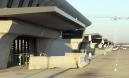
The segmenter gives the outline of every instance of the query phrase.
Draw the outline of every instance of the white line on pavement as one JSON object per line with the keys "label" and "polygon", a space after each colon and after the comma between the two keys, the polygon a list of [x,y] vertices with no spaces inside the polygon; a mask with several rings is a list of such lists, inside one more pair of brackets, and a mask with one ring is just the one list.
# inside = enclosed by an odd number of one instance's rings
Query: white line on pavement
{"label": "white line on pavement", "polygon": [[117,68],[115,68],[114,70],[116,73],[117,69]]}

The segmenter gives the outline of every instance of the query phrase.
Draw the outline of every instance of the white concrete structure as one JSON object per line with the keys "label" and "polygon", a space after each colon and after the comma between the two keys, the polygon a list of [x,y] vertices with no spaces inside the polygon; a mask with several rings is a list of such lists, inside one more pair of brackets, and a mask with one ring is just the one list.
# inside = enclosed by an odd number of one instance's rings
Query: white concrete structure
{"label": "white concrete structure", "polygon": [[[22,65],[28,63],[28,62],[30,55],[34,55],[38,56],[43,54],[44,53],[50,55],[56,55],[56,50],[57,52],[57,56],[61,50],[58,51],[57,48],[55,51],[55,46],[53,48],[53,44],[54,45],[59,46],[59,43],[62,47],[64,42],[68,48],[68,46],[66,42],[62,40],[61,42],[56,39],[60,38],[62,32],[65,31],[74,31],[77,29],[81,29],[81,31],[83,31],[86,29],[84,28],[88,26],[92,23],[87,19],[74,8],[66,1],[64,0],[50,0],[52,1],[46,0],[38,0],[40,1],[34,0],[1,0],[0,3],[0,68],[6,68],[10,63],[14,65],[16,65],[20,63]],[[62,48],[66,50],[68,49],[64,48]],[[64,6],[68,5],[67,6],[67,7]],[[78,20],[76,19],[77,17],[78,19]]]}

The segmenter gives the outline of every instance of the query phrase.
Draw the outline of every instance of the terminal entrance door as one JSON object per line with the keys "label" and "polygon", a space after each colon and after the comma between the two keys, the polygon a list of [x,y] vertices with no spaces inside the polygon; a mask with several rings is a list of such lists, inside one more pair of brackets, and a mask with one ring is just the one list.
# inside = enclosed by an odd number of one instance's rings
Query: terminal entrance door
{"label": "terminal entrance door", "polygon": [[10,52],[9,58],[8,67],[22,65],[27,65],[29,63],[29,59],[30,55],[36,55],[36,39],[32,37],[28,37],[23,36],[19,37],[18,37],[13,41],[12,46]]}

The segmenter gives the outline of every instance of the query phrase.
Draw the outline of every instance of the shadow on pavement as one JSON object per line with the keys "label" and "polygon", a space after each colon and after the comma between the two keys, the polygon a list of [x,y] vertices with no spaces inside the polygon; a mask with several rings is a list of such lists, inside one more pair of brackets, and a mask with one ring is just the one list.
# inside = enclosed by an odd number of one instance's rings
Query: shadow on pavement
{"label": "shadow on pavement", "polygon": [[50,76],[50,77],[47,78],[53,78],[69,70],[71,69],[67,69],[63,71],[62,71]]}

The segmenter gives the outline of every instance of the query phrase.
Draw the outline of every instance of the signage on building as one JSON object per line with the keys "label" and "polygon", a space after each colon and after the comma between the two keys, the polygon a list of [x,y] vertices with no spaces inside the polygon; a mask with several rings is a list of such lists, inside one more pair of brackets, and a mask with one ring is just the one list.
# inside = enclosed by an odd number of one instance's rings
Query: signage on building
{"label": "signage on building", "polygon": [[82,38],[83,34],[83,30],[78,30],[72,31],[74,30],[70,31],[63,31],[62,34],[62,39],[67,39],[78,38]]}

